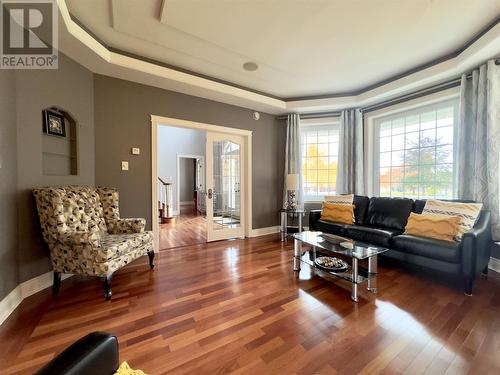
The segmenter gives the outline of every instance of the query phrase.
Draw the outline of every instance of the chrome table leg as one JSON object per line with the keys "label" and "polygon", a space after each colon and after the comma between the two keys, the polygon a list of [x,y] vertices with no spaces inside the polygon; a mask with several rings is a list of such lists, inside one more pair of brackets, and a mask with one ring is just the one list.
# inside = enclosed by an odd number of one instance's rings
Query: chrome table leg
{"label": "chrome table leg", "polygon": [[303,218],[302,213],[298,213],[298,232],[302,232],[303,230]]}
{"label": "chrome table leg", "polygon": [[357,282],[358,276],[358,259],[353,257],[352,260],[352,295],[351,297],[353,301],[358,302],[358,286]]}
{"label": "chrome table leg", "polygon": [[282,212],[281,215],[282,228],[281,237],[281,242],[284,242],[286,239],[288,232],[288,213],[286,212]]}
{"label": "chrome table leg", "polygon": [[281,242],[284,242],[284,213],[282,212],[280,212],[280,230]]}
{"label": "chrome table leg", "polygon": [[301,246],[302,244],[300,240],[296,239],[294,239],[294,247],[293,266],[293,270],[296,271],[300,271],[300,264],[301,250]]}
{"label": "chrome table leg", "polygon": [[376,281],[377,273],[377,255],[368,258],[368,275],[369,273],[368,285],[367,289],[372,292],[375,293],[377,292],[377,279]]}

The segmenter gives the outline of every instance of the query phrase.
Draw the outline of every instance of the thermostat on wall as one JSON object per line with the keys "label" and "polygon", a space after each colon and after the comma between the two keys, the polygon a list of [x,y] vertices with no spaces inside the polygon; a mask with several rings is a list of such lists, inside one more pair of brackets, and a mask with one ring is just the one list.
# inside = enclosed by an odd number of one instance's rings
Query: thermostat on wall
{"label": "thermostat on wall", "polygon": [[132,147],[132,154],[135,155],[140,155],[140,148],[138,148],[134,147],[133,149]]}

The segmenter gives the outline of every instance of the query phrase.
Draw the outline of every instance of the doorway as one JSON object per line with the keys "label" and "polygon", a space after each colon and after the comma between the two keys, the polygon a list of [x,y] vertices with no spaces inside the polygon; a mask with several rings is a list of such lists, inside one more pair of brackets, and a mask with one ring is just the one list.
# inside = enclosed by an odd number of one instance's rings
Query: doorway
{"label": "doorway", "polygon": [[177,179],[178,184],[177,195],[177,212],[181,212],[184,207],[184,211],[192,210],[204,215],[206,214],[204,194],[205,192],[205,155],[177,155]]}
{"label": "doorway", "polygon": [[[196,194],[196,209],[203,205],[207,215],[207,240],[212,241],[245,236],[249,236],[251,231],[252,203],[251,184],[252,178],[251,155],[252,131],[245,130],[152,115],[151,119],[152,125],[151,131],[152,141],[152,213],[151,217],[156,250],[161,249],[159,241],[160,223],[157,213],[159,196],[162,196],[161,187],[158,183],[158,129],[165,126],[186,129],[202,130],[206,132],[206,150],[205,159],[199,158],[198,162],[203,164],[206,160],[205,171],[204,189]],[[179,206],[173,205],[179,214],[182,210],[181,199],[178,199]],[[199,155],[178,155],[183,156],[201,156]],[[217,172],[218,167],[222,168]]]}

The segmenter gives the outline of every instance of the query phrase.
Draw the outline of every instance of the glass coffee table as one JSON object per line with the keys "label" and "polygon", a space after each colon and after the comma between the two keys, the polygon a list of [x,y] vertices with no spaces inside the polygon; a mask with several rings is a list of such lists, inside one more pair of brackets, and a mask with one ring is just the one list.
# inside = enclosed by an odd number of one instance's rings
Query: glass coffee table
{"label": "glass coffee table", "polygon": [[[352,292],[351,297],[353,301],[358,302],[358,285],[366,282],[368,291],[376,293],[377,289],[376,283],[377,269],[377,255],[389,250],[388,249],[366,243],[355,241],[349,239],[320,232],[305,231],[291,235],[294,239],[294,247],[293,270],[299,272],[301,263],[306,263],[315,270],[319,270],[326,275],[336,277],[350,282],[352,286]],[[324,256],[331,256],[350,261],[350,266],[345,270],[338,271],[338,272],[325,269],[315,263],[316,257],[318,253]],[[358,261],[368,260],[368,268],[363,267],[358,265]],[[310,245],[312,249],[303,251],[302,244]],[[346,246],[345,242],[352,242],[352,249]]]}

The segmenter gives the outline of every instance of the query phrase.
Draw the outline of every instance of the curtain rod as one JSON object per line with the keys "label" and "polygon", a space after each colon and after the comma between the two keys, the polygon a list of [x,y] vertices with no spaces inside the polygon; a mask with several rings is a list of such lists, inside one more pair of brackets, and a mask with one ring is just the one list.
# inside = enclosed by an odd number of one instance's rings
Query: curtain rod
{"label": "curtain rod", "polygon": [[461,78],[456,78],[451,80],[423,89],[407,94],[394,98],[369,106],[361,108],[360,109],[362,113],[366,113],[371,112],[391,106],[422,97],[441,91],[451,88],[459,86],[461,82]]}
{"label": "curtain rod", "polygon": [[[337,111],[333,112],[323,112],[317,113],[299,114],[301,120],[302,119],[314,119],[319,118],[334,117],[338,117],[342,114],[341,113],[340,111]],[[285,120],[287,119],[287,115],[283,115],[281,116],[277,116],[276,119],[281,120]]]}

